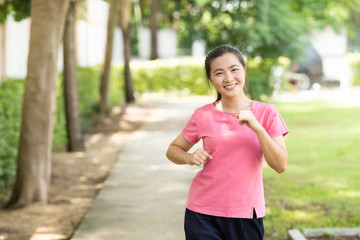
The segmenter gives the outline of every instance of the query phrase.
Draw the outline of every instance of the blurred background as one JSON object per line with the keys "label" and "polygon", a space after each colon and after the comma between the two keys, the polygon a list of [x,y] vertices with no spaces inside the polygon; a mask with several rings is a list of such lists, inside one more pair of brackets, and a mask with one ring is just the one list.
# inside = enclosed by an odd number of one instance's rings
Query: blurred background
{"label": "blurred background", "polygon": [[[251,63],[269,75],[261,80],[260,76],[251,77],[252,82],[259,82],[252,92],[258,95],[263,93],[270,94],[272,87],[278,88],[286,83],[275,82],[271,87],[268,83],[270,69],[277,76],[303,90],[312,88],[340,86],[346,88],[359,84],[358,71],[360,35],[358,1],[290,1],[286,2],[265,0],[253,1],[209,1],[205,0],[191,1],[153,1],[144,1],[134,0],[129,10],[131,13],[130,20],[131,57],[134,62],[156,59],[164,60],[192,56],[202,64],[203,58],[209,50],[221,44],[231,44],[240,49]],[[1,13],[0,40],[0,78],[26,78],[30,31],[30,1],[8,1],[4,1]],[[76,59],[78,67],[92,67],[103,64],[107,39],[107,25],[109,17],[109,1],[91,0],[81,0],[76,4],[76,27],[75,31]],[[113,38],[112,63],[119,65],[124,63],[124,47],[123,32],[118,18]],[[60,51],[58,66],[59,71],[63,70],[62,52]],[[257,94],[255,88],[263,88]],[[137,93],[144,90],[134,89]]]}
{"label": "blurred background", "polygon": [[[10,203],[16,205],[23,190],[16,186],[25,185],[17,170],[30,153],[19,154],[19,146],[30,144],[19,140],[22,119],[30,119],[23,114],[35,115],[35,111],[21,114],[22,104],[31,103],[35,98],[23,98],[25,91],[48,94],[55,99],[56,108],[38,119],[54,119],[55,124],[49,128],[53,135],[45,148],[53,152],[72,151],[85,151],[82,134],[92,128],[95,119],[107,116],[113,107],[128,103],[145,101],[156,97],[200,95],[216,95],[215,91],[209,87],[204,70],[204,59],[208,51],[221,44],[230,44],[240,49],[246,58],[247,70],[247,81],[246,92],[253,99],[276,103],[291,131],[286,140],[290,154],[288,171],[280,177],[276,176],[268,169],[264,169],[265,192],[268,197],[267,207],[268,222],[266,226],[268,239],[286,239],[286,230],[296,227],[349,227],[360,226],[359,212],[360,190],[359,168],[360,98],[360,0],[195,0],[191,1],[181,0],[170,1],[160,0],[79,0],[63,1],[61,14],[56,15],[36,1],[18,0],[0,0],[0,200],[4,201],[12,195]],[[40,80],[49,68],[57,79],[45,78],[56,85],[54,92],[41,88]],[[43,52],[48,50],[46,54],[55,53],[55,69],[51,69],[50,61],[38,62],[31,52]],[[28,206],[35,198],[22,202],[21,206]],[[44,69],[36,77],[30,78],[37,69]],[[51,160],[45,156],[40,162],[46,163]],[[59,26],[59,31],[48,31]],[[50,39],[56,39],[54,46]],[[44,147],[35,145],[30,148]]]}

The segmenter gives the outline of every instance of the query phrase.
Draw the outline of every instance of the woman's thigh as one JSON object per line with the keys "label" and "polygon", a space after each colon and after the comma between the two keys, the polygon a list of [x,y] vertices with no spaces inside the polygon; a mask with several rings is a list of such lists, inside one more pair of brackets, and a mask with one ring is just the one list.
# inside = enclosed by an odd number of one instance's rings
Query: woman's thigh
{"label": "woman's thigh", "polygon": [[215,220],[216,217],[202,214],[194,212],[188,209],[186,209],[185,216],[185,220],[184,224],[185,228],[185,232],[186,240],[223,240]]}
{"label": "woman's thigh", "polygon": [[225,227],[224,230],[226,233],[226,240],[239,240],[237,239],[246,240],[261,240],[263,239],[264,231],[262,218],[256,219],[257,218],[251,219],[237,219],[231,218],[228,223],[225,230]]}

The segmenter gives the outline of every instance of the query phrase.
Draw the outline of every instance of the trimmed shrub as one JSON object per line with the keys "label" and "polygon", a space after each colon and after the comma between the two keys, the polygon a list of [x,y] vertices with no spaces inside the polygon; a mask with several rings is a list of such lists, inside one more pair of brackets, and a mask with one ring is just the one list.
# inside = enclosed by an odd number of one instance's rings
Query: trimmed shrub
{"label": "trimmed shrub", "polygon": [[133,75],[133,79],[135,87],[135,91],[141,94],[147,92],[173,91],[184,92],[191,94],[204,95],[209,94],[210,89],[207,81],[203,65],[203,62],[201,62],[192,58],[180,58],[182,59],[164,60],[158,60],[146,62],[138,62],[131,65]]}
{"label": "trimmed shrub", "polygon": [[350,65],[352,73],[352,81],[353,85],[358,86],[360,86],[360,53],[349,53],[348,55],[347,53],[347,58],[350,63]]}
{"label": "trimmed shrub", "polygon": [[24,91],[24,80],[19,81],[10,79],[0,84],[0,155],[0,200],[2,200],[2,196],[8,188],[8,184],[14,179],[16,172],[16,160],[18,148],[18,143],[21,121],[21,112],[22,98]]}

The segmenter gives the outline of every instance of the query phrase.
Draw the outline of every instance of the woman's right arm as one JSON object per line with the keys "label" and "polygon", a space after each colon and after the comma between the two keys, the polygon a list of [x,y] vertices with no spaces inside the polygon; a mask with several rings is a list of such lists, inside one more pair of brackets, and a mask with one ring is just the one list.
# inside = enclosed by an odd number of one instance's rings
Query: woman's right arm
{"label": "woman's right arm", "polygon": [[212,157],[205,151],[201,148],[197,149],[194,153],[188,153],[188,152],[194,144],[193,144],[186,140],[184,136],[180,133],[174,140],[170,145],[166,153],[166,155],[168,159],[176,164],[184,164],[195,165],[200,166],[207,159],[212,159]]}

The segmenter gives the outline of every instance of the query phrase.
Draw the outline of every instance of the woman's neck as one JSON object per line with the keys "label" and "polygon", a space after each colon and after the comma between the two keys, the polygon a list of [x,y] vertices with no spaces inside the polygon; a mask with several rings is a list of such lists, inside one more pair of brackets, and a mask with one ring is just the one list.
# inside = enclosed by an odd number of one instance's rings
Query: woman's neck
{"label": "woman's neck", "polygon": [[219,101],[215,103],[216,108],[221,111],[229,113],[237,113],[242,110],[249,109],[250,109],[251,105],[252,105],[253,101],[244,95],[244,96],[236,98],[237,99],[226,99],[224,98]]}

